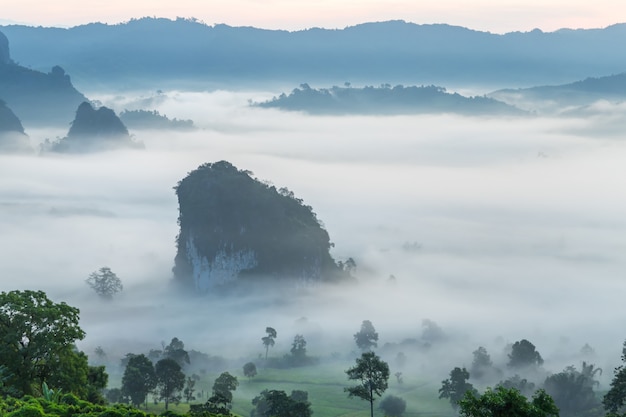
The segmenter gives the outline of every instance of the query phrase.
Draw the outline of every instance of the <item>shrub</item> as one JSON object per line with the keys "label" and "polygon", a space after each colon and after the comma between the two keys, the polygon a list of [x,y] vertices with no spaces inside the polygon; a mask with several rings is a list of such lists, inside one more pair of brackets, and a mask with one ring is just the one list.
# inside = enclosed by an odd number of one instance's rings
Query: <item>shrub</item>
{"label": "shrub", "polygon": [[385,415],[389,417],[399,417],[405,412],[406,408],[406,402],[402,398],[392,395],[388,395],[380,402],[379,408],[384,411]]}

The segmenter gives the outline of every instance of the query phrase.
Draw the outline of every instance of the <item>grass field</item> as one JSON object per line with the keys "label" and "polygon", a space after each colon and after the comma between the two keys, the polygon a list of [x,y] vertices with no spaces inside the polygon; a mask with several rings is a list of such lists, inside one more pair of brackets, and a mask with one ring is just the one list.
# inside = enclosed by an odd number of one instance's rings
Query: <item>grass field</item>
{"label": "grass field", "polygon": [[[323,365],[286,369],[271,369],[259,368],[257,376],[250,379],[244,377],[241,370],[230,370],[229,372],[237,377],[240,383],[238,389],[234,392],[233,413],[243,416],[249,416],[252,409],[252,399],[264,390],[284,390],[289,395],[293,389],[307,391],[314,417],[369,417],[369,402],[356,398],[349,398],[343,389],[351,384],[344,372],[351,364]],[[439,385],[405,375],[403,384],[399,384],[392,375],[389,382],[389,389],[384,393],[402,397],[407,403],[406,417],[427,416],[451,417],[455,415],[448,401],[438,399]],[[206,396],[218,374],[205,374],[197,385],[197,404],[206,401]],[[169,408],[180,413],[188,411],[188,405],[182,403],[177,406],[172,404]],[[155,405],[150,403],[148,410],[159,414],[164,408],[162,403]],[[382,417],[383,413],[377,407],[378,400],[375,404],[375,415]],[[202,391],[206,394],[204,398],[199,398]]]}

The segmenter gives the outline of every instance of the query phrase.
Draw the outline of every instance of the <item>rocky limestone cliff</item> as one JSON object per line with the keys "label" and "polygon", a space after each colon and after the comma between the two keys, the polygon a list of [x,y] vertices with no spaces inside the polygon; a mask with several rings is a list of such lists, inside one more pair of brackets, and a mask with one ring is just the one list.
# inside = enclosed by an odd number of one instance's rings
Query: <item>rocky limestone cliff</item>
{"label": "rocky limestone cliff", "polygon": [[6,104],[4,101],[0,100],[0,152],[4,153],[9,152],[32,152],[33,150],[30,145],[28,137],[25,133],[20,120]]}
{"label": "rocky limestone cliff", "polygon": [[191,172],[175,187],[179,203],[179,218],[180,232],[177,238],[178,249],[173,270],[176,281],[185,287],[200,292],[208,292],[222,288],[241,288],[254,283],[280,280],[283,284],[287,282],[299,287],[326,281],[336,281],[348,278],[347,274],[338,266],[329,254],[330,242],[328,233],[322,227],[310,207],[305,205],[286,189],[277,189],[251,177],[251,173],[238,169],[226,161],[203,164]]}
{"label": "rocky limestone cliff", "polygon": [[43,150],[55,152],[77,153],[90,152],[120,148],[134,148],[141,147],[141,145],[132,140],[127,129],[114,111],[106,107],[102,107],[95,109],[89,102],[83,102],[77,109],[75,118],[66,137],[63,138],[56,142],[44,144]]}

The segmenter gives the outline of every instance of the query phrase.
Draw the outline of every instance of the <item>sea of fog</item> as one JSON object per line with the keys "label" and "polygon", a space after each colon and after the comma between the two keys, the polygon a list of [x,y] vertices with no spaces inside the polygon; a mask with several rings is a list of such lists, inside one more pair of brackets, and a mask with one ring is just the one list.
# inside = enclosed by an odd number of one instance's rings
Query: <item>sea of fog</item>
{"label": "sea of fog", "polygon": [[[177,336],[188,348],[228,356],[256,356],[264,351],[260,340],[267,325],[278,329],[276,352],[288,352],[295,333],[305,334],[309,354],[321,356],[354,350],[353,336],[363,320],[371,320],[380,335],[379,346],[421,336],[423,319],[434,320],[454,342],[441,356],[444,379],[451,367],[471,364],[471,352],[482,344],[496,357],[507,344],[525,338],[534,343],[554,372],[577,362],[580,349],[587,342],[597,351],[597,365],[610,371],[618,362],[625,335],[626,197],[622,184],[626,175],[626,143],[620,133],[625,125],[624,109],[600,103],[592,116],[575,118],[489,118],[434,115],[320,117],[247,107],[248,102],[269,98],[263,92],[170,93],[95,97],[113,109],[153,108],[171,118],[192,119],[199,129],[193,132],[133,131],[134,137],[145,144],[145,150],[119,151],[86,155],[0,156],[0,290],[43,289],[54,301],[64,301],[79,308],[86,339],[79,344],[89,355],[98,345],[121,356],[128,351],[155,348]],[[171,288],[178,210],[174,185],[202,163],[226,160],[279,187],[287,187],[312,208],[331,236],[335,260],[355,259],[358,285],[347,288],[310,288],[295,303],[278,293],[271,299],[179,299]],[[98,300],[85,283],[88,274],[107,265],[122,279],[125,289],[111,304]],[[66,135],[62,129],[27,130],[33,143]],[[604,372],[603,383],[610,381],[611,372]]]}

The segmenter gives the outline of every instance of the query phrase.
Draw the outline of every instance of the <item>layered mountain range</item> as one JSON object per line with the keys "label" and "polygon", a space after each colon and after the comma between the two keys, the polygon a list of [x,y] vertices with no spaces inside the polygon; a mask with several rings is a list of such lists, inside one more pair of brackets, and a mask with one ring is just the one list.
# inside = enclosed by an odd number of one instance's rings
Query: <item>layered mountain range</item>
{"label": "layered mountain range", "polygon": [[41,72],[59,64],[69,72],[80,87],[127,89],[158,86],[162,88],[199,88],[261,86],[273,85],[283,88],[305,82],[328,86],[350,82],[354,85],[367,84],[466,86],[523,87],[571,82],[589,77],[596,77],[626,72],[626,56],[619,53],[626,38],[626,24],[620,24],[601,29],[516,32],[501,35],[442,24],[422,25],[400,21],[366,23],[338,30],[314,28],[294,32],[222,25],[208,25],[192,19],[141,18],[117,25],[94,23],[66,29],[12,25],[1,27],[16,50],[14,59]]}

